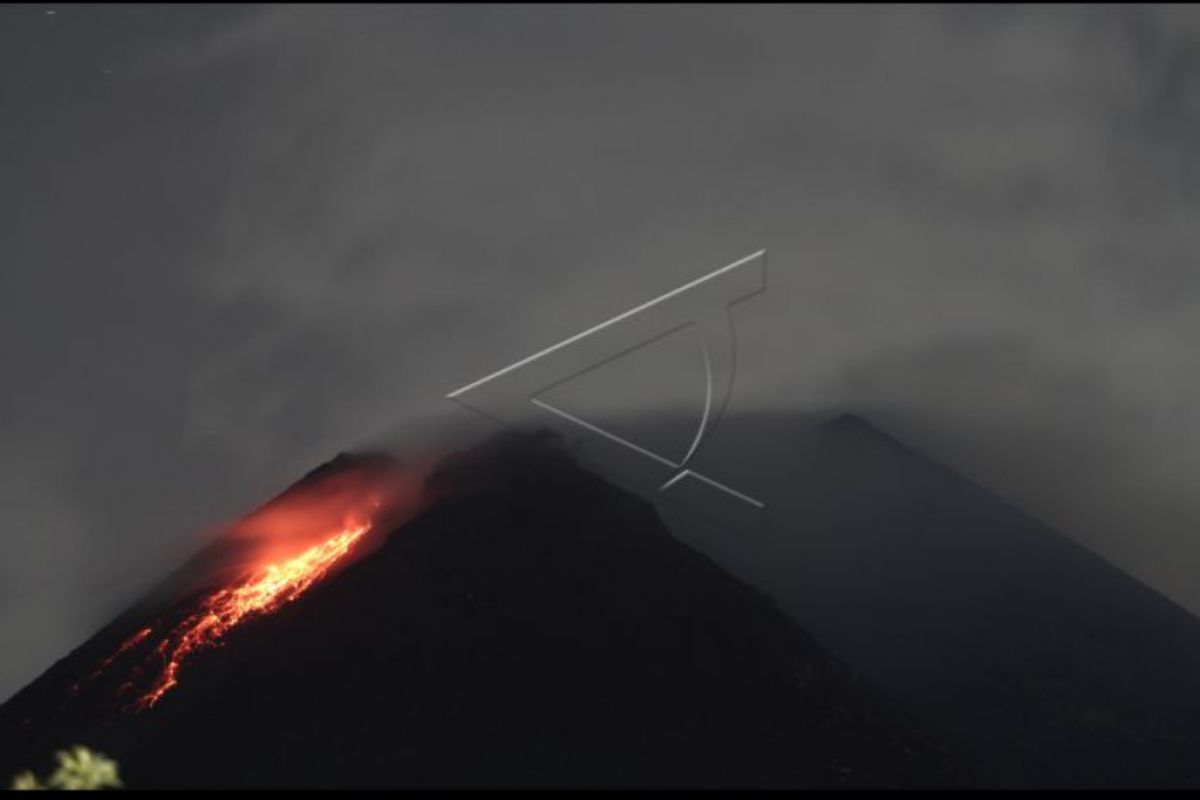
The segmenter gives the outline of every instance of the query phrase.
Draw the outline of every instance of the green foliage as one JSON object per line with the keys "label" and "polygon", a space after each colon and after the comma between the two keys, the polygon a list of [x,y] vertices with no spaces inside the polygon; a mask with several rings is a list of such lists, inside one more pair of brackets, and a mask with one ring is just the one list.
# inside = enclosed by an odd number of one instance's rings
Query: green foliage
{"label": "green foliage", "polygon": [[40,783],[32,772],[25,771],[14,778],[11,788],[13,790],[36,790],[45,788]]}
{"label": "green foliage", "polygon": [[12,790],[32,790],[47,789],[70,790],[95,790],[122,787],[116,762],[85,747],[76,745],[68,750],[60,751],[56,754],[59,766],[43,785],[32,772],[27,771],[17,775],[12,784]]}

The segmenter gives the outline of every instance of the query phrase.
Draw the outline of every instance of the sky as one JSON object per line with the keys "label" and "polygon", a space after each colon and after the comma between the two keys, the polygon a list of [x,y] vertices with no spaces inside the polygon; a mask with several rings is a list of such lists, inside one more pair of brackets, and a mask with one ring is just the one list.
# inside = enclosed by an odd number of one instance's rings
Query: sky
{"label": "sky", "polygon": [[[738,312],[739,375],[731,412],[851,409],[1029,511],[1195,612],[1200,610],[1200,494],[1200,382],[1193,375],[1193,342],[1200,340],[1200,226],[1200,12],[1187,7],[866,7],[8,6],[0,10],[0,477],[5,522],[0,541],[0,697],[9,695],[82,640],[221,520],[231,519],[342,449],[444,408],[445,393],[757,249],[769,250],[768,291]],[[632,413],[687,403],[695,366],[681,355],[588,396],[597,407]]]}

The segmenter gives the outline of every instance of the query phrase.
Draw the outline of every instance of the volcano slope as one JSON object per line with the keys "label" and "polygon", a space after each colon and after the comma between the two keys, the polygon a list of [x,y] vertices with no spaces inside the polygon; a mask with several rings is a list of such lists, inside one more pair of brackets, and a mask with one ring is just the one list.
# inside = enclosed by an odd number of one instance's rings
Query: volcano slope
{"label": "volcano slope", "polygon": [[[426,481],[424,512],[392,531],[373,552],[318,583],[292,602],[232,630],[222,645],[199,652],[181,669],[178,687],[153,707],[133,711],[88,696],[116,691],[124,676],[106,676],[76,698],[70,689],[151,616],[162,601],[146,601],[117,620],[0,708],[0,770],[45,769],[55,748],[84,743],[119,760],[126,784],[135,787],[936,787],[971,781],[961,761],[939,735],[861,682],[764,597],[673,538],[648,503],[584,470],[546,437],[508,434],[444,460]],[[356,461],[342,456],[325,473]]]}

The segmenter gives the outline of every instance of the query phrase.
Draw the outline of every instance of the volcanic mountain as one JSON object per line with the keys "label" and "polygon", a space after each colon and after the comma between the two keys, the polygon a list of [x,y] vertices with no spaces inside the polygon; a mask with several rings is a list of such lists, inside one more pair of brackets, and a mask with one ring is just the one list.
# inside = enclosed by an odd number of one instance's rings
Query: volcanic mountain
{"label": "volcanic mountain", "polygon": [[664,516],[673,532],[766,592],[834,654],[891,697],[920,714],[989,766],[983,784],[1019,787],[1198,787],[1200,776],[1200,619],[1025,511],[858,416],[828,418],[762,414],[728,419],[712,473],[733,486],[751,488],[767,501],[772,523],[766,541],[734,548],[729,537]]}
{"label": "volcanic mountain", "polygon": [[[161,590],[108,626],[0,708],[0,774],[44,769],[53,750],[81,742],[119,760],[126,784],[135,787],[944,787],[971,777],[943,736],[858,678],[764,596],[673,537],[649,503],[588,472],[547,437],[510,433],[444,460],[396,512],[384,490],[359,491],[366,476],[403,476],[403,468],[377,457],[341,456],[253,515],[243,529],[308,524],[313,509],[340,509],[316,526],[323,533],[243,563],[236,554],[261,543],[228,537],[200,555]],[[232,560],[253,569],[220,569]]]}

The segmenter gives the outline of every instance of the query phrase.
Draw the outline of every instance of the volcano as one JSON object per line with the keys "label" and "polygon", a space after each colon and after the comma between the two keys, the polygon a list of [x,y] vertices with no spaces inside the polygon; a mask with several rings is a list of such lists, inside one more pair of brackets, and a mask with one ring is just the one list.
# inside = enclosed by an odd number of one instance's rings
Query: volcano
{"label": "volcano", "polygon": [[[732,548],[728,536],[685,525],[663,510],[673,532],[767,592],[830,653],[852,665],[863,678],[923,717],[988,766],[978,785],[1029,788],[1175,788],[1200,785],[1200,619],[1002,496],[861,417],[788,414],[751,414],[729,420],[716,468],[729,485],[753,488],[769,502],[772,524],[767,546]],[[670,431],[670,418],[653,424]]]}
{"label": "volcano", "polygon": [[119,760],[126,785],[134,787],[557,787],[632,788],[948,786],[965,781],[968,769],[942,735],[857,677],[763,596],[674,538],[648,503],[583,469],[549,437],[513,433],[447,458],[426,476],[417,495],[388,495],[361,476],[403,476],[403,469],[378,456],[340,456],[255,513],[238,530],[308,527],[300,541],[262,541],[232,533],[198,556],[162,589],[115,621],[0,708],[0,771],[41,770],[58,748],[82,742]]}

